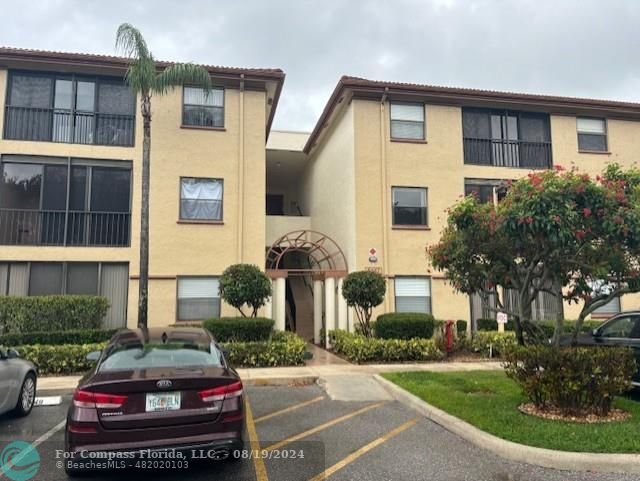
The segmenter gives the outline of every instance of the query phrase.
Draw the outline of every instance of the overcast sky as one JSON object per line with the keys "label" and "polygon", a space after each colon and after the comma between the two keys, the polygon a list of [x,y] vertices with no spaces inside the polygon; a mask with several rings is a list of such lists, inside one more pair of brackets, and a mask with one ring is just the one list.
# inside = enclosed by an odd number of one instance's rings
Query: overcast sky
{"label": "overcast sky", "polygon": [[54,0],[33,2],[2,0],[0,44],[24,48],[114,54],[114,34],[119,23],[129,22],[141,29],[156,58],[230,66],[282,68],[287,74],[274,129],[311,130],[339,77],[344,74],[384,80],[626,100],[640,100],[640,0],[503,0],[365,1],[241,0],[213,1],[181,0],[101,0]]}

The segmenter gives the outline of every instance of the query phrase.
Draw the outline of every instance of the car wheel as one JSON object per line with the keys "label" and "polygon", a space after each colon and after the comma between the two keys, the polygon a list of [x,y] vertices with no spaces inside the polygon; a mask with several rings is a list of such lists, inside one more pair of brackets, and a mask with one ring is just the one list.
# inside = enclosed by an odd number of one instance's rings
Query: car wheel
{"label": "car wheel", "polygon": [[14,414],[20,417],[28,415],[33,408],[36,394],[36,377],[34,373],[29,373],[24,377],[17,404],[14,410]]}

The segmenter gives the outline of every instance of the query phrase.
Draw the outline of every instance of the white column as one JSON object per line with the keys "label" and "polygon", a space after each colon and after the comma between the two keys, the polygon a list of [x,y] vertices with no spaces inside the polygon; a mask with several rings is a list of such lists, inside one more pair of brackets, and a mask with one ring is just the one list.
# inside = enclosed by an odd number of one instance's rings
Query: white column
{"label": "white column", "polygon": [[346,301],[342,294],[343,278],[338,279],[338,287],[337,291],[338,301],[338,329],[343,330],[348,330],[348,310]]}
{"label": "white column", "polygon": [[330,331],[335,329],[335,315],[336,311],[335,292],[335,278],[331,277],[325,278],[325,344],[326,348],[330,348],[330,343],[328,335]]}
{"label": "white column", "polygon": [[314,343],[320,344],[322,340],[321,341],[320,332],[322,327],[323,299],[322,280],[316,278],[313,282],[314,308]]}
{"label": "white column", "polygon": [[273,319],[273,301],[274,287],[273,282],[274,281],[270,280],[272,289],[272,296],[269,297],[266,301],[264,307],[264,317],[269,319]]}
{"label": "white column", "polygon": [[286,328],[286,299],[285,295],[286,291],[286,279],[283,277],[277,277],[275,285],[275,292],[274,296],[275,304],[275,329],[283,332]]}

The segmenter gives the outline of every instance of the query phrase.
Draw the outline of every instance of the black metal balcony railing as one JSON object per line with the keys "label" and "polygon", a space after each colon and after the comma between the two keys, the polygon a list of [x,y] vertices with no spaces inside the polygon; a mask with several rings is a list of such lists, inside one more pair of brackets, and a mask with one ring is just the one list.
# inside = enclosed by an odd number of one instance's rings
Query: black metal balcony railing
{"label": "black metal balcony railing", "polygon": [[484,139],[472,138],[464,138],[464,162],[468,164],[489,165],[493,166],[538,169],[550,168],[552,164],[551,142],[534,142],[517,140]]}
{"label": "black metal balcony railing", "polygon": [[126,247],[130,245],[130,213],[118,212],[105,212],[42,210],[10,209],[0,209],[0,245],[62,246],[85,246]]}
{"label": "black metal balcony railing", "polygon": [[134,133],[135,115],[106,114],[87,112],[74,112],[62,109],[20,107],[6,106],[4,139],[42,141],[123,146],[134,146]]}

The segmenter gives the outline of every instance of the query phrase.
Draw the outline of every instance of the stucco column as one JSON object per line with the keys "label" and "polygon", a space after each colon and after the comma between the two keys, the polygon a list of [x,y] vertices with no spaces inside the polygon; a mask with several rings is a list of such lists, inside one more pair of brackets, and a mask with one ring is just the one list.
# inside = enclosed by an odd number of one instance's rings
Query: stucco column
{"label": "stucco column", "polygon": [[268,318],[269,319],[273,319],[273,301],[274,287],[273,282],[271,279],[270,281],[272,289],[272,296],[268,297],[268,298],[265,303],[264,308],[264,317]]}
{"label": "stucco column", "polygon": [[325,280],[325,344],[326,348],[330,348],[329,331],[334,330],[335,326],[336,300],[335,302],[335,278],[331,277],[327,277]]}
{"label": "stucco column", "polygon": [[323,281],[319,278],[313,280],[314,311],[314,343],[319,344],[321,343],[321,335],[323,307],[323,289],[322,285]]}
{"label": "stucco column", "polygon": [[283,332],[286,328],[286,281],[285,277],[277,277],[275,284],[275,291],[274,295],[275,305],[275,329]]}
{"label": "stucco column", "polygon": [[340,278],[338,281],[338,287],[337,291],[338,301],[338,329],[343,330],[348,330],[348,313],[347,304],[342,294],[342,290],[344,278]]}

